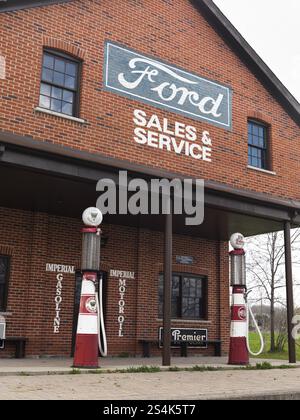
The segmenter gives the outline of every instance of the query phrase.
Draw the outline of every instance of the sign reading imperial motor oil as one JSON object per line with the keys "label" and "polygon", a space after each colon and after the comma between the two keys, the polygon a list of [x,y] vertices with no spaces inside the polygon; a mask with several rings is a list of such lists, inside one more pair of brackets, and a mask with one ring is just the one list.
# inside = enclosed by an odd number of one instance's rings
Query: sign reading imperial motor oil
{"label": "sign reading imperial motor oil", "polygon": [[229,87],[207,79],[136,52],[111,42],[106,42],[105,51],[104,82],[105,89],[130,98],[198,120],[205,121],[230,131],[232,123],[232,92]]}

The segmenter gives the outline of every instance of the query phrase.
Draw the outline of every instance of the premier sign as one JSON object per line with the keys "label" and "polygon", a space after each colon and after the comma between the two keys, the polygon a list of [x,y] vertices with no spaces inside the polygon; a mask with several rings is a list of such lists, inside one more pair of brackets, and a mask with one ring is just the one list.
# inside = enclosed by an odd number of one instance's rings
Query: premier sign
{"label": "premier sign", "polygon": [[[188,343],[188,346],[191,347],[197,346],[198,347],[207,348],[206,340],[208,339],[208,329],[202,329],[180,328],[171,328],[171,347],[179,347],[183,343]],[[162,347],[163,341],[163,329],[161,326],[159,329],[159,339],[160,347]]]}
{"label": "premier sign", "polygon": [[143,102],[162,109],[216,125],[230,131],[232,124],[232,92],[230,88],[194,74],[141,54],[111,42],[106,42],[105,51],[104,82],[105,90]]}

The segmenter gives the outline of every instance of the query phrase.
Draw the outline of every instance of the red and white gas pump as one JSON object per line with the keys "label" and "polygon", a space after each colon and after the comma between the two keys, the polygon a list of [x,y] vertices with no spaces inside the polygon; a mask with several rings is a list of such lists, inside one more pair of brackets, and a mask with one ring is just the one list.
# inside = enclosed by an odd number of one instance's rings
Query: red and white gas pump
{"label": "red and white gas pump", "polygon": [[[102,213],[96,208],[89,208],[83,214],[83,221],[86,227],[82,229],[83,238],[82,245],[82,271],[83,277],[82,281],[81,296],[76,339],[74,362],[73,366],[76,368],[98,368],[98,359],[99,349],[101,355],[105,357],[107,354],[107,344],[104,321],[102,297],[102,279],[99,272],[100,266],[101,231],[99,227],[103,219]],[[96,288],[99,284],[99,296]]]}
{"label": "red and white gas pump", "polygon": [[[246,258],[244,248],[245,242],[244,237],[241,233],[236,233],[231,236],[230,242],[234,250],[230,252],[231,272],[232,300],[231,313],[230,347],[229,356],[229,365],[249,365],[249,353],[254,356],[261,354],[264,348],[264,341],[253,313],[247,302],[246,271]],[[253,320],[260,337],[261,345],[259,352],[255,353],[251,351],[249,343],[249,326],[250,314]]]}

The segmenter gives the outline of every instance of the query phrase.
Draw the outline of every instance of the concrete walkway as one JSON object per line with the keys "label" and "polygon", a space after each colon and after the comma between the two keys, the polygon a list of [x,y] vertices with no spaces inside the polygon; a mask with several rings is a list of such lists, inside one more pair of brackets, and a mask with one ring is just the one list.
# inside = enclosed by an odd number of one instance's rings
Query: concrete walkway
{"label": "concrete walkway", "polygon": [[[105,400],[112,404],[114,400],[130,400],[130,406],[134,406],[134,400],[144,400],[148,403],[152,400],[208,400],[231,399],[264,399],[283,400],[300,399],[300,369],[292,369],[282,370],[277,369],[265,371],[249,371],[243,370],[208,372],[171,372],[123,374],[118,373],[106,374],[63,375],[37,376],[13,376],[1,377],[0,384],[0,400]],[[99,404],[99,414],[101,410]]]}
{"label": "concrete walkway", "polygon": [[[0,359],[0,376],[27,375],[67,374],[72,373],[72,367],[73,361],[71,358],[59,359],[54,358],[50,359],[42,359]],[[162,362],[160,357],[155,358],[103,358],[99,359],[99,364],[102,372],[122,370],[132,367],[151,366],[155,366],[159,367],[163,370],[170,370],[161,366]],[[195,366],[203,366],[226,369],[235,369],[227,365],[228,358],[202,357],[195,357],[183,358],[179,357],[172,359],[172,367],[176,366],[182,368],[191,368]],[[258,363],[268,362],[275,366],[287,365],[287,362],[280,360],[274,360],[252,359],[250,364],[255,365]],[[300,368],[300,362],[296,366]],[[87,372],[83,369],[82,373]]]}

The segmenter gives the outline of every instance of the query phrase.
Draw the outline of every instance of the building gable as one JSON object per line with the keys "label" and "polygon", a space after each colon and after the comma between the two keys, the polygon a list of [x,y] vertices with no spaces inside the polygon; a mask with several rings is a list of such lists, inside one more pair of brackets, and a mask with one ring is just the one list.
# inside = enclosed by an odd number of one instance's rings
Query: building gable
{"label": "building gable", "polygon": [[54,4],[65,3],[72,1],[73,0],[20,0],[0,0],[0,13],[3,12],[7,12],[12,11],[29,8],[36,7],[45,6]]}
{"label": "building gable", "polygon": [[[260,81],[264,86],[283,107],[286,111],[294,120],[300,126],[300,104],[265,63],[225,16],[212,0],[188,0],[193,4],[205,19],[224,40],[249,69]],[[30,0],[0,0],[0,13],[35,7],[66,3],[74,1],[75,0],[40,0],[36,1]]]}

